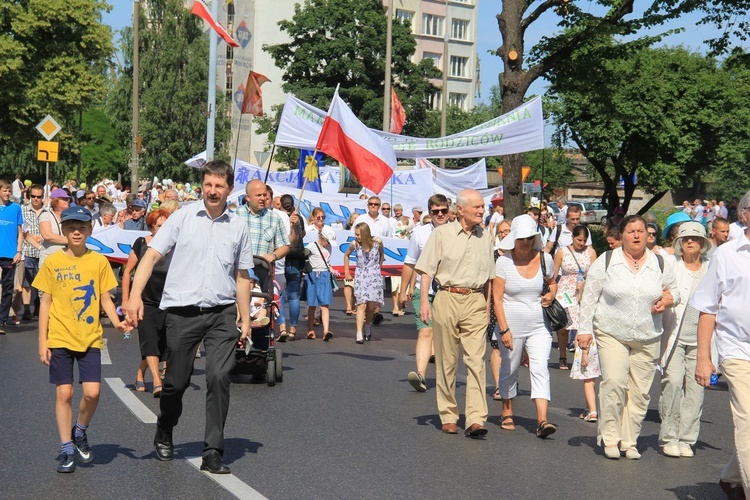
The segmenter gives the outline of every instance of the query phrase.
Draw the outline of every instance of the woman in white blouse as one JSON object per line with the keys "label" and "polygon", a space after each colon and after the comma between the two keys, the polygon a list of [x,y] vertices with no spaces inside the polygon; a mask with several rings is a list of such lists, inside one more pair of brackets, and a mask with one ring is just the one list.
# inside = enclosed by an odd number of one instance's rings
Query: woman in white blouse
{"label": "woman in white blouse", "polygon": [[[512,400],[517,395],[518,375],[524,347],[528,352],[531,383],[531,398],[535,403],[537,414],[536,437],[545,438],[556,431],[556,426],[547,421],[547,413],[550,397],[550,380],[548,364],[552,342],[552,336],[545,326],[542,308],[551,304],[558,288],[554,278],[554,266],[552,257],[542,251],[542,240],[535,221],[531,216],[524,214],[513,219],[510,234],[500,242],[499,249],[508,252],[497,259],[492,291],[493,303],[499,329],[501,362],[499,384],[502,401],[501,428],[510,431],[515,429]],[[543,281],[549,284],[550,292],[542,296]]]}
{"label": "woman in white blouse", "polygon": [[659,438],[663,454],[672,457],[693,457],[694,453],[691,446],[695,444],[699,433],[704,395],[704,389],[693,379],[697,357],[697,334],[699,311],[687,303],[708,269],[708,261],[704,256],[711,247],[711,242],[706,236],[705,228],[698,222],[691,221],[682,223],[673,244],[676,261],[674,268],[677,285],[682,303],[664,312],[664,333],[661,344],[660,370],[663,374],[661,382],[662,392],[659,403],[659,412],[662,420]]}
{"label": "woman in white blouse", "polygon": [[665,309],[680,302],[672,263],[646,249],[646,222],[638,214],[624,217],[620,225],[622,247],[604,253],[596,260],[589,270],[581,303],[578,342],[581,349],[588,349],[595,333],[601,367],[602,379],[599,389],[599,421],[597,442],[604,446],[604,456],[617,460],[623,452],[627,459],[640,459],[636,446],[637,441],[650,399],[649,394],[660,351],[660,338],[663,332],[662,315]]}

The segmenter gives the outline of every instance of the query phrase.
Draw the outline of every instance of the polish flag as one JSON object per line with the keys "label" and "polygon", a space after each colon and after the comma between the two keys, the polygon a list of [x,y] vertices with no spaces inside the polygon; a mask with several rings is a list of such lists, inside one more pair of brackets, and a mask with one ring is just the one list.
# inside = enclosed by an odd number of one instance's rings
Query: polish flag
{"label": "polish flag", "polygon": [[242,106],[241,113],[244,114],[251,114],[254,116],[258,117],[263,115],[263,111],[261,85],[270,81],[266,76],[252,71],[250,71],[246,82]]}
{"label": "polish flag", "polygon": [[337,88],[333,98],[317,142],[316,148],[335,159],[348,168],[363,186],[376,194],[380,193],[392,175],[396,167],[396,156],[391,146],[384,140],[369,129],[366,125],[359,121],[348,106],[340,99]]}
{"label": "polish flag", "polygon": [[391,90],[391,108],[390,133],[397,134],[401,133],[406,120],[406,113],[393,87]]}
{"label": "polish flag", "polygon": [[191,9],[191,13],[200,17],[208,23],[226,43],[235,48],[240,47],[239,43],[234,40],[231,36],[212,16],[208,8],[202,0],[195,0]]}

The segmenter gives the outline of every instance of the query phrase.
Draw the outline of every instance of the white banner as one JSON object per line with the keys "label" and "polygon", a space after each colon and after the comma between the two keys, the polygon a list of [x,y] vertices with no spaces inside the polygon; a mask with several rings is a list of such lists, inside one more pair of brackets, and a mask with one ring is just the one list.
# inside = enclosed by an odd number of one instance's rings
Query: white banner
{"label": "white banner", "polygon": [[[538,96],[508,113],[460,133],[441,138],[419,138],[393,134],[372,129],[392,146],[398,158],[462,158],[496,156],[525,152],[544,148],[543,118],[541,97]],[[288,94],[277,132],[275,145],[304,149],[314,149],[327,113]]]}
{"label": "white banner", "polygon": [[[149,232],[124,230],[115,225],[95,231],[87,240],[87,247],[114,261],[125,263],[134,242],[138,237],[149,235]],[[383,267],[384,274],[395,274],[400,275],[401,269],[408,247],[409,240],[390,238],[384,238],[384,249],[385,259]],[[343,256],[350,242],[354,240],[354,233],[350,231],[338,230],[336,234],[336,244],[333,248],[331,263],[332,267],[343,274]],[[317,231],[311,231],[305,238],[306,243],[317,240]],[[356,256],[352,256],[351,265],[353,271],[356,266]]]}
{"label": "white banner", "polygon": [[463,189],[477,189],[475,190],[487,189],[487,179],[486,162],[484,158],[469,166],[461,169],[443,169],[424,158],[420,158],[416,160],[419,168],[430,168],[433,172],[433,176],[435,181],[457,193],[459,191]]}

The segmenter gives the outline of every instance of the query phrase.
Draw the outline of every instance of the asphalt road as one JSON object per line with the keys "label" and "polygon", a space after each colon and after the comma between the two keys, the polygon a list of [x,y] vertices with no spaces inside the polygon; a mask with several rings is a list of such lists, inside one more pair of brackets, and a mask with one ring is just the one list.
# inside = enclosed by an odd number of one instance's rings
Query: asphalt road
{"label": "asphalt road", "polygon": [[[225,459],[234,474],[218,478],[199,471],[190,459],[201,456],[205,393],[204,358],[196,360],[191,389],[185,395],[183,417],[175,431],[176,459],[168,463],[156,460],[152,444],[159,402],[150,395],[132,392],[135,372],[139,358],[137,337],[127,340],[109,327],[105,333],[111,364],[103,365],[102,399],[88,434],[95,458],[92,464],[80,466],[74,474],[56,474],[58,439],[54,416],[54,387],[48,383],[47,367],[37,361],[36,322],[8,328],[8,334],[0,337],[0,436],[7,447],[0,475],[1,498],[213,498],[321,499],[325,498],[390,499],[556,498],[565,499],[705,499],[724,498],[717,481],[733,447],[732,425],[725,382],[706,392],[700,439],[693,460],[664,457],[658,449],[658,383],[653,384],[651,406],[639,442],[641,461],[607,461],[595,443],[595,425],[579,420],[583,399],[582,384],[557,369],[557,353],[551,358],[552,396],[549,420],[558,425],[558,432],[545,441],[534,437],[535,416],[529,394],[528,372],[522,368],[519,397],[515,401],[517,431],[504,431],[499,427],[500,402],[489,399],[489,434],[483,441],[442,434],[435,404],[433,364],[428,369],[428,393],[415,393],[405,379],[414,366],[414,316],[390,317],[373,329],[373,341],[360,345],[355,344],[353,317],[344,316],[341,298],[332,310],[332,342],[304,340],[283,344],[284,382],[272,388],[263,383],[233,383],[227,424]],[[463,412],[465,376],[459,368],[458,397]],[[125,403],[141,409],[138,417]],[[74,408],[81,394],[77,386]]]}

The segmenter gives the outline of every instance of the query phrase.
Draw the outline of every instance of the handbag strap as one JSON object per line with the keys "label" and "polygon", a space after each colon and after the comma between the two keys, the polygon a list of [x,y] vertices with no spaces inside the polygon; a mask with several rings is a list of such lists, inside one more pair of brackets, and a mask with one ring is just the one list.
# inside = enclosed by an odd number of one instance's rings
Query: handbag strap
{"label": "handbag strap", "polygon": [[327,260],[325,258],[323,254],[322,255],[322,250],[319,245],[317,241],[316,240],[315,244],[318,249],[319,253],[327,268],[330,273],[333,274]]}
{"label": "handbag strap", "polygon": [[545,253],[541,251],[539,252],[540,260],[540,265],[542,272],[543,285],[542,286],[542,296],[549,292],[549,286],[547,282],[546,274],[547,274],[546,268],[545,257]]}
{"label": "handbag strap", "polygon": [[579,270],[580,271],[585,274],[580,265],[575,255],[575,254],[571,248],[571,246],[569,246],[567,247],[577,266]]}

